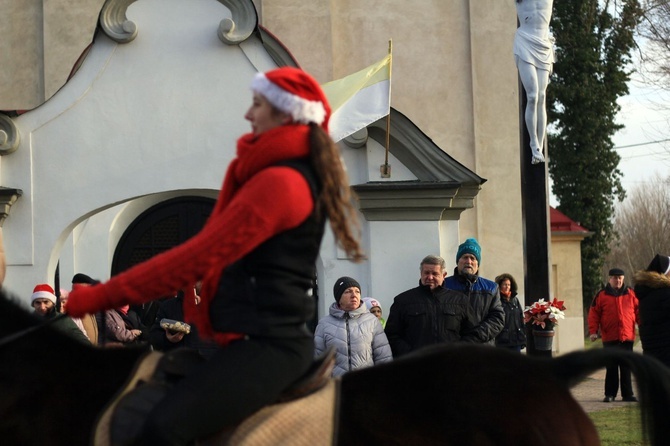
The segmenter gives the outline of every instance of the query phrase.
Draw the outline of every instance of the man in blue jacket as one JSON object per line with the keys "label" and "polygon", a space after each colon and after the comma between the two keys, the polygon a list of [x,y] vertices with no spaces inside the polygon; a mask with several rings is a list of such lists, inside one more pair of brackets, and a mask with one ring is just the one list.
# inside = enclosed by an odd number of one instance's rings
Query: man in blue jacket
{"label": "man in blue jacket", "polygon": [[502,307],[498,286],[495,282],[478,276],[479,266],[481,259],[481,248],[475,238],[469,238],[459,246],[456,257],[457,266],[454,270],[454,275],[446,278],[443,284],[445,288],[461,292],[467,296],[473,318],[474,328],[463,337],[470,341],[493,345],[495,338],[504,328],[504,311]]}

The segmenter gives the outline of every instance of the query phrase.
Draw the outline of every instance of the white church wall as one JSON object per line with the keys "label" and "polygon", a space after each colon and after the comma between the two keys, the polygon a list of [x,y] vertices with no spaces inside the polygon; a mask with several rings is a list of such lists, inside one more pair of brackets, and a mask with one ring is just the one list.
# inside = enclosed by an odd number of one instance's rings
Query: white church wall
{"label": "white church wall", "polygon": [[[137,39],[127,44],[117,44],[101,33],[78,72],[49,102],[15,119],[23,137],[21,147],[2,163],[3,182],[24,191],[3,228],[9,263],[5,286],[27,298],[36,282],[52,283],[58,261],[62,288],[69,288],[72,275],[80,271],[102,281],[109,278],[114,252],[124,231],[142,212],[158,202],[180,195],[204,194],[215,198],[230,160],[234,157],[236,138],[250,130],[243,116],[251,100],[249,84],[255,71],[273,68],[275,64],[254,36],[237,47],[222,44],[215,31],[228,10],[216,1],[140,0],[132,4],[126,16],[138,26]],[[387,310],[394,296],[418,283],[418,264],[425,255],[455,249],[452,241],[458,232],[458,222],[368,222],[360,215],[363,245],[370,259],[355,265],[337,248],[330,229],[325,233],[318,265],[321,316],[332,302],[332,285],[340,275],[357,277],[368,294],[379,298]],[[341,145],[351,184],[361,184],[370,181],[399,181],[417,178],[391,154],[392,179],[380,179],[379,167],[384,161],[384,146],[369,138],[366,146],[356,149]]]}
{"label": "white church wall", "polygon": [[[2,163],[3,181],[23,190],[24,194],[14,207],[4,229],[8,261],[7,288],[20,290],[31,289],[35,282],[52,282],[61,249],[75,226],[95,214],[136,198],[169,190],[202,189],[219,190],[227,165],[234,155],[235,140],[250,129],[243,117],[251,98],[249,83],[255,71],[275,66],[259,43],[250,42],[243,47],[225,45],[217,38],[217,28],[221,19],[230,13],[217,1],[185,2],[177,0],[140,0],[131,5],[126,16],[138,25],[138,37],[130,44],[117,44],[101,33],[79,71],[53,98],[42,106],[15,119],[23,139],[19,149]],[[74,253],[86,260],[73,262],[72,269],[93,264],[83,252],[84,238]],[[91,250],[104,256],[102,265],[110,261],[110,248],[95,241]],[[91,274],[101,274],[103,269],[95,265]]]}

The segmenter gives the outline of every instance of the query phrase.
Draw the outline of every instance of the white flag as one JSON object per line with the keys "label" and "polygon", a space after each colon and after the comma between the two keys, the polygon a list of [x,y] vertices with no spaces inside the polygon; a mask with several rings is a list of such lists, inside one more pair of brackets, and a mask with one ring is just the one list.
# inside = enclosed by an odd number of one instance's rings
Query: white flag
{"label": "white flag", "polygon": [[390,69],[391,55],[389,54],[378,62],[360,71],[338,80],[332,81],[322,85],[323,90],[329,101],[332,110],[329,122],[329,131],[332,138],[337,142],[389,114],[390,110]]}

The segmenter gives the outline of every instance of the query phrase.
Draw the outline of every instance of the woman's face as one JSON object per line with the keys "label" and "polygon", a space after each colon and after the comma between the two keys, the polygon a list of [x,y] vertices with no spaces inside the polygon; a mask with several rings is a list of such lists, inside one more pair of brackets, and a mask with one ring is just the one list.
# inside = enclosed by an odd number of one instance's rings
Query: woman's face
{"label": "woman's face", "polygon": [[501,282],[500,287],[500,291],[506,294],[509,294],[511,291],[511,283],[509,279],[505,279]]}
{"label": "woman's face", "polygon": [[343,293],[339,301],[339,306],[342,310],[347,311],[352,311],[356,309],[360,306],[361,302],[361,292],[359,288],[354,286],[346,289]]}
{"label": "woman's face", "polygon": [[382,311],[380,307],[376,306],[369,309],[370,313],[374,314],[377,318],[381,318],[382,316]]}
{"label": "woman's face", "polygon": [[251,124],[253,134],[258,135],[279,126],[286,124],[290,121],[290,117],[285,113],[281,112],[274,108],[264,96],[254,91],[252,103],[245,115],[245,117]]}

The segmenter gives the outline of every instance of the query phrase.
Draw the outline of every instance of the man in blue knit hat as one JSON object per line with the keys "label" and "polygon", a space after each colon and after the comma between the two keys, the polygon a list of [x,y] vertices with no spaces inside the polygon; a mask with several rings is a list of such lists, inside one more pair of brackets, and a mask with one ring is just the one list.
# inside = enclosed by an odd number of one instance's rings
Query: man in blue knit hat
{"label": "man in blue knit hat", "polygon": [[454,275],[445,279],[443,284],[445,288],[461,292],[467,296],[472,312],[474,327],[462,339],[479,343],[494,344],[495,337],[501,332],[504,326],[504,313],[497,284],[493,281],[478,276],[479,266],[481,259],[481,247],[475,238],[469,238],[459,246],[456,257],[457,266],[454,270]]}

